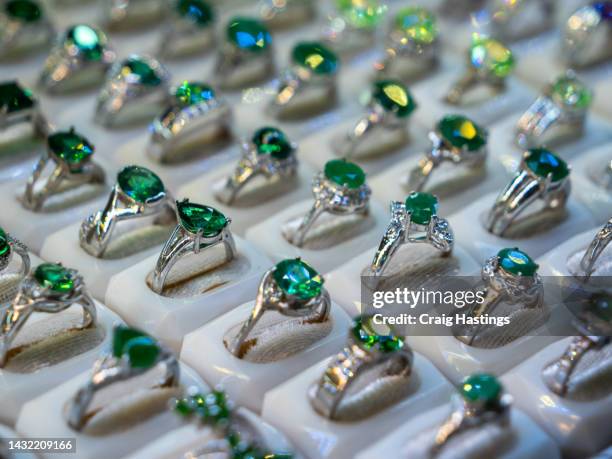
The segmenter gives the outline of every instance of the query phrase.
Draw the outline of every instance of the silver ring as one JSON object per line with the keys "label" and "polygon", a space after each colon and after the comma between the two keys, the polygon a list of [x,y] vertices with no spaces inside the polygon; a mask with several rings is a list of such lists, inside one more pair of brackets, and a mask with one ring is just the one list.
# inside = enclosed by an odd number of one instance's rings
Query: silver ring
{"label": "silver ring", "polygon": [[191,150],[209,144],[218,139],[231,137],[232,112],[228,104],[209,86],[201,83],[185,81],[179,85],[171,89],[168,106],[151,124],[151,139],[147,150],[148,154],[156,160],[163,163],[171,162],[185,150]]}
{"label": "silver ring", "polygon": [[96,257],[101,258],[110,243],[116,224],[122,221],[147,216],[155,216],[159,219],[175,221],[174,201],[159,177],[148,169],[137,166],[127,166],[118,173],[117,182],[112,189],[104,209],[91,215],[82,222],[79,235],[81,247],[88,253]]}
{"label": "silver ring", "polygon": [[10,346],[23,326],[34,312],[53,313],[60,313],[75,304],[81,305],[83,309],[83,316],[82,329],[96,325],[96,307],[94,302],[87,292],[82,278],[75,269],[64,268],[61,264],[43,263],[37,267],[34,271],[25,277],[20,286],[17,294],[9,306],[0,311],[0,368],[5,366],[9,357]]}
{"label": "silver ring", "polygon": [[101,81],[108,68],[115,60],[115,53],[109,46],[106,36],[102,31],[92,26],[79,24],[68,28],[50,52],[39,78],[41,86],[50,92],[62,92],[93,85]]}
{"label": "silver ring", "polygon": [[132,26],[136,27],[142,25],[148,24],[162,18],[167,11],[169,2],[162,0],[109,0],[106,14],[106,19],[108,27],[113,28],[128,28]]}
{"label": "silver ring", "polygon": [[48,42],[54,37],[55,31],[45,11],[37,1],[29,0],[6,0],[2,6],[3,11],[0,14],[0,59],[9,58],[32,51],[37,48],[45,47]]}
{"label": "silver ring", "polygon": [[489,12],[491,21],[490,31],[497,39],[508,41],[513,41],[529,37],[540,33],[551,28],[555,25],[556,6],[554,0],[536,0],[507,2],[503,0],[497,0],[490,3],[492,7]]}
{"label": "silver ring", "polygon": [[487,152],[488,131],[463,115],[447,115],[439,121],[435,130],[429,133],[429,138],[433,146],[411,171],[406,179],[406,188],[415,191],[422,191],[434,170],[444,162],[456,165],[461,165],[473,169],[481,169],[486,160]]}
{"label": "silver ring", "polygon": [[0,131],[4,131],[15,126],[25,123],[29,123],[32,127],[33,136],[44,138],[51,129],[40,109],[39,103],[30,90],[22,87],[18,81],[5,81],[0,84]]}
{"label": "silver ring", "polygon": [[86,426],[92,414],[88,411],[95,394],[100,390],[119,382],[127,381],[145,373],[157,366],[163,366],[165,374],[156,387],[175,387],[179,386],[180,369],[178,361],[172,352],[153,338],[138,330],[124,326],[116,326],[113,332],[112,350],[98,359],[93,365],[93,373],[88,381],[78,390],[70,401],[67,412],[67,423],[73,430],[80,431]]}
{"label": "silver ring", "polygon": [[[363,316],[356,318],[348,334],[345,346],[341,352],[331,359],[320,380],[311,386],[308,394],[311,405],[315,411],[325,418],[333,420],[341,419],[347,407],[345,402],[348,397],[357,399],[361,393],[367,392],[372,383],[365,386],[358,384],[358,380],[365,374],[375,371],[376,382],[388,378],[402,378],[408,385],[412,371],[413,353],[403,339],[390,333],[384,335],[378,334],[373,325],[371,317]],[[385,406],[378,406],[377,409],[381,409]],[[390,399],[387,404],[392,403]]]}
{"label": "silver ring", "polygon": [[178,224],[165,244],[157,260],[151,283],[152,290],[158,294],[162,293],[166,279],[172,268],[180,258],[190,253],[197,255],[219,244],[223,244],[225,252],[225,261],[228,262],[235,258],[236,254],[235,243],[229,227],[231,220],[212,207],[191,203],[186,199],[180,202],[176,201],[176,207]]}
{"label": "silver ring", "polygon": [[31,264],[28,249],[25,245],[8,234],[0,227],[0,274],[6,274],[5,270],[7,269],[14,255],[17,254],[21,259],[21,264],[19,273],[19,277],[23,278],[29,273]]}
{"label": "silver ring", "polygon": [[247,350],[248,339],[256,325],[267,311],[275,311],[287,317],[301,317],[310,322],[323,322],[328,319],[331,306],[329,294],[323,286],[324,279],[310,266],[298,258],[283,260],[265,273],[259,286],[255,303],[249,317],[243,324],[236,336],[231,339],[227,346],[228,350],[238,358],[243,358]]}
{"label": "silver ring", "polygon": [[106,77],[106,82],[98,96],[95,112],[95,120],[100,124],[107,127],[119,126],[124,123],[129,123],[148,118],[158,112],[167,98],[168,86],[170,75],[166,68],[155,59],[146,56],[131,55],[125,59],[114,64],[110,69]]}
{"label": "silver ring", "polygon": [[594,181],[601,187],[606,190],[612,190],[612,160],[608,160],[603,168],[597,168],[591,175]]}
{"label": "silver ring", "polygon": [[562,55],[570,67],[585,67],[605,61],[612,56],[612,49],[609,45],[612,32],[612,27],[610,21],[612,17],[612,10],[608,2],[602,1],[578,8],[567,20],[564,31],[562,46]]}
{"label": "silver ring", "polygon": [[583,272],[584,280],[587,282],[594,270],[597,260],[612,240],[612,218],[610,218],[606,224],[599,230],[587,248],[580,262],[580,267]]}
{"label": "silver ring", "polygon": [[426,193],[412,192],[404,202],[395,201],[391,202],[391,219],[384,234],[371,264],[370,269],[373,276],[382,276],[391,259],[402,244],[415,243],[427,243],[441,251],[442,256],[449,256],[452,252],[454,244],[454,234],[447,220],[437,216],[438,200],[434,195]]}
{"label": "silver ring", "polygon": [[[34,167],[32,173],[27,181],[22,203],[25,208],[35,211],[40,211],[47,199],[55,194],[64,191],[67,187],[73,188],[87,184],[105,184],[105,173],[101,166],[92,160],[94,147],[86,138],[75,131],[73,127],[68,131],[60,131],[50,134],[47,138],[47,148]],[[50,174],[43,178],[43,173],[48,163],[52,163],[54,167]]]}
{"label": "silver ring", "polygon": [[242,142],[242,156],[232,174],[227,179],[223,187],[215,193],[215,197],[221,202],[227,205],[232,205],[243,188],[256,177],[261,176],[267,181],[282,180],[290,180],[296,176],[298,164],[296,153],[297,146],[289,141],[281,130],[271,127],[264,127],[257,130],[249,142]]}
{"label": "silver ring", "polygon": [[502,238],[517,217],[539,200],[543,202],[541,211],[553,210],[557,211],[563,209],[569,196],[571,187],[570,182],[570,168],[563,160],[544,148],[537,148],[526,151],[523,156],[519,170],[514,178],[504,189],[497,198],[486,218],[485,226],[488,231]]}
{"label": "silver ring", "polygon": [[161,57],[180,56],[207,51],[215,45],[215,29],[214,24],[216,17],[215,12],[208,2],[200,0],[179,0],[173,3],[170,13],[170,20],[163,30],[158,53]]}
{"label": "silver ring", "polygon": [[357,164],[340,159],[327,162],[322,173],[317,174],[313,179],[312,188],[314,199],[314,203],[295,231],[285,232],[284,236],[293,246],[302,247],[307,233],[320,215],[324,212],[339,216],[353,214],[367,215],[369,211],[369,199],[372,191],[365,181],[365,174]]}

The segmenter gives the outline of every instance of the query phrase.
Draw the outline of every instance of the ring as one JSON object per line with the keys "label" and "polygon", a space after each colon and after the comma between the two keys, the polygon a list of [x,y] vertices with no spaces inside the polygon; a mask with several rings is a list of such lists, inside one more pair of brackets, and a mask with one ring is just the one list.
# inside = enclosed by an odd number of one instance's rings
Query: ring
{"label": "ring", "polygon": [[102,257],[110,242],[115,225],[122,221],[136,218],[155,215],[161,219],[171,215],[171,219],[175,220],[174,202],[172,198],[159,177],[148,169],[137,166],[127,166],[118,173],[116,183],[112,189],[108,200],[103,210],[96,212],[84,220],[80,228],[79,238],[81,247],[88,253],[98,258]]}
{"label": "ring", "polygon": [[7,269],[15,252],[21,259],[21,266],[19,276],[21,278],[25,277],[30,272],[30,259],[27,247],[22,243],[9,235],[0,226],[0,274],[7,274],[3,271]]}
{"label": "ring", "polygon": [[519,170],[513,179],[500,194],[486,217],[486,227],[488,231],[502,238],[514,220],[537,200],[543,201],[542,211],[563,209],[570,192],[570,168],[563,160],[548,150],[541,147],[525,151],[520,165]]}
{"label": "ring", "polygon": [[[471,317],[478,318],[493,314],[497,306],[503,302],[514,305],[518,305],[522,308],[535,310],[542,307],[544,290],[541,278],[537,272],[539,267],[528,254],[516,248],[506,248],[499,251],[498,254],[488,259],[482,268],[481,275],[485,285],[483,292],[483,301],[474,305],[469,313]],[[479,333],[486,325],[478,324],[467,327],[469,333],[466,337],[455,334],[456,339],[473,346]]]}
{"label": "ring", "polygon": [[223,188],[215,192],[215,197],[221,202],[227,205],[232,205],[241,190],[256,177],[261,176],[268,182],[280,180],[290,180],[296,176],[298,165],[298,160],[295,153],[297,146],[290,141],[281,130],[271,127],[263,127],[256,131],[250,141],[242,143],[242,155],[232,175],[228,177]]}
{"label": "ring", "polygon": [[29,123],[32,127],[33,134],[38,137],[46,137],[51,128],[50,127],[41,111],[37,100],[29,89],[23,88],[18,81],[5,81],[0,83],[0,132],[24,123]]}
{"label": "ring", "polygon": [[112,28],[119,28],[142,25],[150,23],[158,19],[162,18],[167,9],[167,3],[162,0],[110,0],[106,11],[108,26]]}
{"label": "ring", "polygon": [[193,203],[186,199],[180,202],[176,201],[177,218],[178,224],[165,244],[156,263],[151,283],[152,290],[161,295],[167,277],[175,263],[185,255],[191,253],[197,255],[218,244],[223,244],[225,252],[225,261],[229,262],[235,257],[236,253],[235,243],[229,228],[231,220],[225,217],[222,213],[211,207]]}
{"label": "ring", "polygon": [[277,92],[271,104],[271,110],[278,116],[290,116],[299,111],[311,114],[334,105],[337,101],[336,77],[338,73],[340,62],[335,53],[323,44],[316,42],[301,42],[294,47],[291,54],[292,65],[281,74]]}
{"label": "ring", "polygon": [[562,47],[562,54],[570,67],[586,67],[607,60],[612,54],[612,48],[608,45],[612,29],[610,23],[612,16],[612,7],[608,1],[598,1],[579,8],[568,18],[565,26]]}
{"label": "ring", "polygon": [[39,80],[42,87],[51,92],[60,92],[90,86],[102,80],[108,68],[114,61],[116,56],[109,46],[106,35],[100,30],[92,26],[80,24],[68,28],[64,34],[53,48],[44,64]]}
{"label": "ring", "polygon": [[391,220],[383,236],[370,267],[373,276],[381,276],[395,253],[402,244],[413,243],[426,243],[431,245],[442,252],[442,256],[450,256],[454,245],[454,235],[448,221],[437,216],[438,200],[434,195],[426,193],[412,192],[406,199],[404,203],[397,201],[391,202]]}
{"label": "ring", "polygon": [[455,105],[460,105],[464,96],[469,90],[474,89],[480,85],[485,85],[495,93],[505,90],[505,78],[514,70],[515,60],[513,54],[505,45],[498,41],[493,39],[481,36],[476,36],[473,41],[468,53],[468,70],[451,88],[445,96],[445,101],[450,104]]}
{"label": "ring", "polygon": [[519,119],[516,129],[516,140],[518,145],[523,148],[533,148],[539,145],[550,143],[554,141],[578,136],[583,133],[586,116],[594,94],[586,85],[576,78],[572,71],[568,71],[566,75],[559,78],[545,89],[544,94],[538,98]]}
{"label": "ring", "polygon": [[266,311],[274,311],[288,317],[300,317],[311,323],[324,322],[328,320],[331,303],[328,291],[323,287],[324,279],[316,271],[302,260],[298,258],[283,260],[265,273],[260,283],[254,305],[249,318],[245,321],[237,334],[227,345],[228,350],[238,358],[243,358],[246,354],[251,343],[249,336]]}
{"label": "ring", "polygon": [[81,431],[85,426],[94,413],[88,411],[96,392],[113,384],[135,378],[158,366],[163,366],[165,372],[163,377],[155,387],[177,387],[179,383],[180,369],[178,361],[171,351],[151,337],[141,331],[124,326],[116,326],[113,331],[112,350],[98,359],[93,365],[93,373],[90,378],[76,393],[69,403],[67,414],[67,423],[74,430]]}
{"label": "ring", "polygon": [[352,214],[359,214],[365,217],[369,211],[369,200],[371,193],[371,189],[366,183],[366,175],[357,164],[341,159],[327,161],[323,172],[316,175],[313,180],[312,187],[314,202],[311,208],[294,231],[287,231],[284,235],[288,242],[298,247],[302,247],[307,233],[317,219],[324,211],[333,215],[344,216]]}
{"label": "ring", "polygon": [[9,0],[3,3],[3,10],[0,14],[0,58],[12,57],[22,53],[26,53],[40,47],[44,47],[53,37],[55,33],[54,29],[45,12],[38,2],[31,0]]}
{"label": "ring", "polygon": [[226,31],[227,40],[220,48],[215,67],[215,73],[219,86],[226,88],[234,88],[258,82],[263,80],[273,73],[275,65],[272,43],[272,38],[268,30],[261,22],[254,19],[242,17],[236,17],[229,21]]}
{"label": "ring", "polygon": [[[348,334],[346,344],[342,351],[331,360],[319,381],[311,386],[308,394],[311,405],[315,411],[325,418],[333,420],[340,420],[350,402],[342,403],[346,399],[358,400],[361,394],[369,392],[371,386],[379,384],[386,379],[396,379],[401,378],[403,384],[408,384],[412,373],[413,353],[403,339],[394,335],[390,332],[385,335],[378,334],[372,323],[372,317],[361,316],[356,318]],[[372,375],[370,384],[359,386],[358,381],[360,377],[368,373]],[[385,406],[378,405],[376,409],[381,409]],[[393,402],[387,399],[386,405]],[[379,391],[385,385],[379,385]]]}
{"label": "ring", "polygon": [[411,171],[406,179],[406,185],[408,189],[419,191],[423,190],[432,172],[443,162],[448,162],[454,165],[462,165],[475,170],[483,167],[487,154],[488,131],[463,115],[446,115],[439,121],[435,130],[429,133],[429,138],[432,143],[432,147]]}
{"label": "ring", "polygon": [[377,27],[383,19],[389,7],[385,3],[378,0],[339,0],[334,2],[336,10],[336,15],[330,15],[328,28],[324,33],[326,40],[335,51],[341,54],[345,55],[353,54],[371,45],[374,41]]}
{"label": "ring", "polygon": [[612,240],[612,218],[610,218],[606,224],[598,231],[586,250],[580,262],[580,267],[583,272],[584,280],[588,281],[595,268],[597,260]]}
{"label": "ring", "polygon": [[57,313],[64,311],[74,304],[79,304],[83,309],[83,317],[82,328],[85,329],[96,324],[96,307],[94,302],[87,292],[82,278],[76,270],[65,268],[61,264],[43,263],[38,266],[34,272],[28,274],[21,283],[17,294],[9,306],[0,312],[0,368],[4,367],[10,355],[10,347],[16,336],[34,312]]}
{"label": "ring", "polygon": [[542,378],[548,388],[554,393],[562,397],[567,394],[571,377],[583,357],[590,351],[600,350],[609,344],[612,334],[612,328],[609,315],[612,304],[612,296],[606,292],[592,294],[583,310],[579,312],[573,324],[580,336],[574,336],[565,351],[560,357],[546,365],[542,371]]}
{"label": "ring", "polygon": [[[47,138],[47,148],[36,164],[26,184],[25,191],[22,198],[22,203],[25,208],[39,212],[48,198],[69,188],[73,189],[84,184],[105,184],[105,173],[101,166],[93,161],[94,146],[83,136],[76,132],[73,127],[68,131],[60,131],[50,134]],[[46,166],[50,162],[55,166],[48,176],[41,178]]]}
{"label": "ring", "polygon": [[214,45],[215,41],[214,29],[215,15],[213,8],[204,0],[177,0],[171,9],[170,14],[170,21],[163,31],[158,53],[161,57],[172,56],[180,56],[208,50]]}
{"label": "ring", "polygon": [[222,99],[217,97],[216,92],[209,86],[201,83],[185,81],[178,86],[171,89],[168,107],[151,123],[151,137],[147,152],[156,160],[163,163],[171,162],[173,158],[186,150],[190,151],[199,146],[210,144],[212,140],[231,136],[231,120],[232,114],[229,105]]}
{"label": "ring", "polygon": [[510,410],[512,399],[509,394],[505,394],[502,385],[493,375],[482,373],[484,374],[474,374],[466,378],[458,389],[458,393],[453,396],[451,403],[453,410],[447,419],[441,424],[436,433],[430,452],[431,456],[436,456],[440,451],[452,438],[469,429],[474,429],[486,424],[497,423],[503,426],[510,423]]}
{"label": "ring", "polygon": [[503,1],[491,2],[494,6],[490,12],[491,22],[491,32],[494,33],[496,38],[508,41],[513,41],[535,35],[553,27],[556,24],[554,20],[556,11],[554,0],[532,0],[530,1],[515,1],[509,2]]}
{"label": "ring", "polygon": [[612,160],[608,160],[603,169],[597,169],[592,175],[592,177],[597,184],[601,187],[606,190],[612,190]]}
{"label": "ring", "polygon": [[407,141],[409,136],[408,129],[408,120],[410,116],[417,107],[416,103],[408,90],[401,82],[393,80],[381,80],[374,83],[366,114],[356,124],[343,141],[338,144],[334,149],[339,156],[349,158],[362,155],[366,155],[370,152],[380,153]]}
{"label": "ring", "polygon": [[100,124],[107,127],[112,127],[120,125],[125,122],[129,122],[147,117],[158,111],[167,98],[168,86],[170,76],[166,68],[155,59],[144,56],[131,55],[125,59],[114,64],[109,71],[104,86],[98,96],[95,112],[95,120]]}

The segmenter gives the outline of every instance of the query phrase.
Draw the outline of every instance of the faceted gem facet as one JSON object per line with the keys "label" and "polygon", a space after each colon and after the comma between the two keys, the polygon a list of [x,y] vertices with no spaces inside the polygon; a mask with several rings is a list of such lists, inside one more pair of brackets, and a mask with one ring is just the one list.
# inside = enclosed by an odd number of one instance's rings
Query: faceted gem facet
{"label": "faceted gem facet", "polygon": [[179,218],[182,226],[190,232],[195,233],[201,232],[204,237],[216,237],[227,226],[228,222],[227,218],[219,211],[211,207],[203,205],[183,201],[177,203],[177,209]]}
{"label": "faceted gem facet", "polygon": [[114,329],[112,348],[113,357],[120,358],[126,355],[130,363],[133,368],[150,368],[155,364],[160,352],[159,346],[155,340],[145,333],[139,330],[125,326],[119,326]]}
{"label": "faceted gem facet", "polygon": [[94,151],[94,147],[90,144],[86,138],[71,130],[72,131],[63,131],[52,134],[48,137],[48,144],[51,151],[58,157],[64,160],[70,165],[76,165],[80,164],[92,155]]}
{"label": "faceted gem facet", "polygon": [[37,2],[30,0],[10,0],[5,3],[4,8],[7,15],[10,18],[24,22],[36,22],[42,17],[42,11]]}
{"label": "faceted gem facet", "polygon": [[522,276],[532,276],[536,273],[539,266],[535,263],[531,257],[517,248],[506,248],[499,251],[497,255],[498,261],[498,265],[505,271],[512,274]]}
{"label": "faceted gem facet", "polygon": [[104,50],[104,45],[106,41],[106,37],[102,32],[87,25],[80,24],[69,28],[66,33],[66,41],[70,44],[76,46],[79,51],[83,55],[85,59],[92,61],[99,61],[102,57]]}
{"label": "faceted gem facet", "polygon": [[181,85],[176,88],[174,95],[178,103],[183,106],[188,106],[195,105],[213,100],[215,96],[214,92],[210,86],[197,82],[192,82],[184,81]]}
{"label": "faceted gem facet", "polygon": [[413,192],[405,199],[405,205],[406,209],[410,214],[411,223],[412,222],[422,225],[427,225],[430,223],[432,216],[437,215],[438,203],[438,199],[432,194],[420,192]]}
{"label": "faceted gem facet", "polygon": [[555,81],[552,88],[552,97],[556,100],[567,106],[585,109],[589,107],[592,101],[593,93],[586,85],[576,78],[566,76],[562,76]]}
{"label": "faceted gem facet", "polygon": [[592,3],[592,6],[599,14],[602,20],[606,20],[608,21],[612,20],[612,1],[600,1]]}
{"label": "faceted gem facet", "polygon": [[341,159],[327,161],[324,168],[324,174],[326,178],[337,185],[344,186],[350,189],[356,189],[364,185],[366,176],[363,170],[357,164]]}
{"label": "faceted gem facet", "polygon": [[409,40],[419,44],[430,44],[438,37],[438,30],[435,16],[429,11],[421,7],[407,7],[402,9],[396,14],[395,21],[395,28],[403,33],[407,37],[402,39],[403,44]]}
{"label": "faceted gem facet", "polygon": [[253,52],[262,52],[268,49],[272,42],[271,36],[267,28],[259,21],[254,19],[238,17],[230,20],[227,30],[227,36],[229,41],[242,50]]}
{"label": "faceted gem facet", "polygon": [[486,132],[479,126],[467,117],[460,115],[446,115],[438,122],[438,129],[444,139],[456,148],[467,148],[468,151],[474,151],[479,149],[486,144],[487,140]]}
{"label": "faceted gem facet", "polygon": [[277,128],[269,127],[263,127],[256,131],[252,138],[253,143],[257,149],[258,153],[264,155],[269,155],[273,158],[278,160],[287,159],[293,151],[293,147],[283,132]]}
{"label": "faceted gem facet", "polygon": [[59,264],[49,263],[43,263],[38,266],[34,272],[34,276],[38,283],[43,287],[58,293],[69,293],[74,287],[74,280],[70,271]]}
{"label": "faceted gem facet", "polygon": [[552,182],[557,182],[568,176],[570,171],[566,162],[545,148],[535,148],[528,151],[524,159],[526,166],[536,175],[542,178],[546,178],[550,173]]}
{"label": "faceted gem facet", "polygon": [[161,84],[162,80],[155,70],[151,66],[150,64],[140,58],[130,57],[124,63],[123,67],[128,69],[128,72],[137,77],[139,83],[148,86],[157,86]]}
{"label": "faceted gem facet", "polygon": [[482,403],[486,406],[494,406],[499,400],[502,394],[503,389],[500,383],[495,376],[483,373],[484,374],[474,374],[465,379],[459,389],[460,393],[464,399],[470,402],[477,402]]}
{"label": "faceted gem facet", "polygon": [[323,75],[330,75],[337,71],[339,60],[335,53],[325,46],[317,42],[302,42],[295,46],[292,52],[292,58],[295,63],[300,66],[306,68],[316,74]]}
{"label": "faceted gem facet", "polygon": [[0,83],[0,111],[6,111],[7,113],[11,113],[30,108],[34,106],[34,99],[31,91],[23,88],[19,85],[17,81],[9,81]]}
{"label": "faceted gem facet", "polygon": [[163,183],[157,175],[148,169],[138,166],[127,166],[118,173],[117,182],[124,193],[136,201],[143,203],[158,196],[166,190]]}
{"label": "faceted gem facet", "polygon": [[512,52],[504,45],[499,41],[488,38],[479,37],[474,40],[469,52],[471,64],[477,69],[484,69],[496,76],[502,78],[510,74],[514,67],[515,62]]}
{"label": "faceted gem facet", "polygon": [[4,230],[0,227],[0,257],[4,257],[9,253],[11,249],[8,236]]}
{"label": "faceted gem facet", "polygon": [[377,26],[385,14],[387,7],[378,0],[336,0],[336,7],[348,24],[356,28],[371,29]]}
{"label": "faceted gem facet", "polygon": [[207,26],[214,20],[214,14],[210,5],[204,1],[200,0],[179,0],[176,4],[176,8],[179,15],[202,27]]}
{"label": "faceted gem facet", "polygon": [[402,339],[391,334],[384,335],[380,335],[371,327],[370,318],[358,317],[353,321],[352,334],[366,349],[370,349],[376,345],[377,345],[381,351],[386,353],[396,351],[400,349],[405,345]]}
{"label": "faceted gem facet", "polygon": [[296,259],[287,259],[280,262],[276,265],[273,273],[273,277],[278,286],[286,293],[297,297],[303,300],[308,300],[319,295],[324,281],[321,275],[309,265],[297,257]]}
{"label": "faceted gem facet", "polygon": [[407,88],[401,82],[390,80],[382,80],[374,83],[372,95],[373,99],[380,103],[385,110],[392,113],[401,118],[409,116],[416,108],[416,104]]}
{"label": "faceted gem facet", "polygon": [[185,397],[176,401],[174,408],[175,412],[184,417],[193,415],[197,415],[203,423],[211,425],[223,425],[227,423],[231,413],[231,409],[224,391],[215,390],[204,394],[199,393]]}

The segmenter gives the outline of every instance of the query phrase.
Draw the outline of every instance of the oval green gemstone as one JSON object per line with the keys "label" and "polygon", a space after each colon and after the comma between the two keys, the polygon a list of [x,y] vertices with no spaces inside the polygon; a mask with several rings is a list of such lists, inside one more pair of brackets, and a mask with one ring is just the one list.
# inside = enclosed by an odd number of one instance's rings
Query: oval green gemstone
{"label": "oval green gemstone", "polygon": [[130,339],[125,345],[123,350],[125,355],[128,357],[131,367],[136,368],[146,369],[154,366],[160,353],[160,349],[156,341],[152,338],[148,336],[143,336]]}
{"label": "oval green gemstone", "polygon": [[9,0],[4,4],[5,11],[8,17],[24,22],[37,22],[42,16],[42,10],[37,2],[30,0]]}
{"label": "oval green gemstone", "polygon": [[403,118],[408,116],[416,109],[416,104],[407,88],[401,82],[389,80],[375,82],[373,87],[372,98],[378,102],[386,111],[394,113],[398,117]]}
{"label": "oval green gemstone", "polygon": [[266,155],[270,155],[272,158],[280,160],[286,159],[293,153],[293,147],[283,132],[277,128],[271,127],[263,127],[256,131],[252,137],[252,141],[256,148],[259,154]]}
{"label": "oval green gemstone", "polygon": [[92,61],[98,61],[102,58],[106,41],[106,37],[101,31],[87,25],[80,24],[69,28],[66,33],[66,39],[67,43],[76,46],[85,59]]}
{"label": "oval green gemstone", "polygon": [[177,209],[179,218],[182,226],[191,233],[196,233],[200,232],[205,237],[216,237],[227,226],[228,222],[227,218],[220,212],[212,207],[183,201],[184,202],[177,202]]}
{"label": "oval green gemstone", "polygon": [[11,249],[8,236],[4,230],[0,227],[0,257],[6,257],[10,253]]}
{"label": "oval green gemstone", "polygon": [[292,53],[292,58],[294,63],[309,70],[318,75],[329,75],[333,74],[337,71],[339,60],[335,53],[325,46],[317,42],[304,42],[294,46]]}
{"label": "oval green gemstone", "polygon": [[112,348],[112,352],[115,357],[120,358],[124,354],[124,350],[126,345],[129,340],[145,336],[149,336],[142,331],[126,326],[121,325],[114,328],[113,333]]}
{"label": "oval green gemstone", "polygon": [[545,148],[535,148],[528,151],[524,158],[524,161],[528,169],[532,171],[536,175],[542,178],[546,178],[550,174],[552,182],[557,182],[563,179],[569,175],[570,170],[566,162]]}
{"label": "oval green gemstone", "polygon": [[157,197],[165,191],[163,183],[157,175],[148,169],[138,166],[127,166],[118,173],[117,182],[122,191],[131,198],[136,201],[142,203]]}
{"label": "oval green gemstone", "polygon": [[522,276],[532,276],[536,273],[539,266],[535,263],[531,257],[517,248],[506,248],[499,251],[497,255],[498,261],[498,265],[505,271],[511,274]]}
{"label": "oval green gemstone", "polygon": [[612,294],[604,292],[594,294],[590,299],[589,311],[593,314],[598,318],[603,321],[612,323]]}
{"label": "oval green gemstone", "polygon": [[64,160],[70,165],[78,165],[89,158],[94,153],[94,147],[90,144],[86,138],[71,130],[69,131],[56,132],[48,137],[48,145],[51,151],[58,157]]}
{"label": "oval green gemstone", "polygon": [[214,12],[210,5],[204,1],[200,0],[177,0],[176,9],[180,16],[189,20],[201,27],[208,26],[214,19]]}
{"label": "oval green gemstone", "polygon": [[552,87],[552,95],[553,99],[566,106],[584,109],[588,108],[592,101],[593,93],[586,85],[576,78],[566,76],[562,76],[556,80]]}
{"label": "oval green gemstone", "polygon": [[32,108],[35,102],[32,94],[30,90],[22,88],[17,81],[10,81],[6,82],[0,83],[0,111],[6,111],[6,113],[11,113]]}
{"label": "oval green gemstone", "polygon": [[427,225],[430,223],[432,216],[437,215],[438,204],[438,200],[433,194],[418,192],[413,192],[405,199],[405,206],[408,213],[409,211],[411,221],[420,225]]}
{"label": "oval green gemstone", "polygon": [[479,126],[467,117],[460,115],[447,115],[440,120],[438,124],[438,129],[444,140],[448,142],[453,146],[461,149],[465,148],[469,151],[474,151],[478,150],[486,144],[487,140],[486,132]]}
{"label": "oval green gemstone", "polygon": [[324,168],[324,174],[327,179],[340,186],[344,186],[350,189],[356,189],[364,185],[366,176],[364,172],[357,164],[341,159],[327,161]]}
{"label": "oval green gemstone", "polygon": [[372,29],[378,25],[387,10],[386,5],[376,0],[336,0],[336,7],[348,24],[355,28]]}
{"label": "oval green gemstone", "polygon": [[512,52],[504,45],[499,41],[488,38],[484,38],[480,37],[475,39],[469,51],[470,60],[474,68],[479,69],[484,69],[496,76],[502,78],[510,74],[514,67],[515,61]]}
{"label": "oval green gemstone", "polygon": [[38,283],[43,287],[58,293],[69,293],[74,287],[74,280],[70,271],[59,264],[47,263],[43,263],[38,266],[35,271],[34,276]]}
{"label": "oval green gemstone", "polygon": [[202,83],[184,81],[181,85],[176,88],[174,96],[178,103],[183,106],[189,106],[211,101],[214,100],[215,96],[214,92],[211,87]]}
{"label": "oval green gemstone", "polygon": [[474,374],[465,379],[460,387],[459,391],[463,398],[470,402],[479,402],[489,406],[494,405],[498,402],[501,397],[503,389],[502,386],[495,376],[482,373],[484,374]]}
{"label": "oval green gemstone", "polygon": [[270,48],[272,41],[271,35],[266,27],[260,21],[249,18],[236,17],[230,21],[227,28],[227,37],[230,43],[243,50],[257,53],[262,52]]}
{"label": "oval green gemstone", "polygon": [[278,286],[287,294],[295,296],[303,300],[308,300],[317,296],[320,294],[324,280],[320,274],[306,263],[299,259],[287,259],[280,262],[276,265],[273,273],[273,277]]}
{"label": "oval green gemstone", "polygon": [[385,335],[380,335],[371,327],[371,317],[364,317],[360,316],[355,319],[351,330],[353,335],[361,344],[364,348],[369,349],[377,345],[380,350],[385,353],[397,351],[404,346],[404,342],[402,339],[391,334]]}
{"label": "oval green gemstone", "polygon": [[438,29],[435,16],[429,11],[421,7],[409,7],[401,9],[396,15],[395,20],[395,28],[403,33],[407,39],[418,44],[430,44],[434,42],[438,36]]}
{"label": "oval green gemstone", "polygon": [[[142,59],[135,57],[129,57],[123,64],[123,68],[127,70],[132,74],[138,77],[139,83],[148,86],[157,86],[162,83],[162,79],[151,65]],[[122,69],[122,73],[124,73]]]}

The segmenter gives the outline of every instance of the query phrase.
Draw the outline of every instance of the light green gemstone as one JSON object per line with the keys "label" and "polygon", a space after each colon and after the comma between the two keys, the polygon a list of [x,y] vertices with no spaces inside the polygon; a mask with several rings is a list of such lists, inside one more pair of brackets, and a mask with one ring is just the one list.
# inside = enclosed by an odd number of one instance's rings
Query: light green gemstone
{"label": "light green gemstone", "polygon": [[286,293],[297,297],[303,300],[308,300],[319,295],[324,281],[321,275],[306,263],[299,259],[287,259],[282,261],[277,264],[273,272],[273,277],[279,287]]}
{"label": "light green gemstone", "polygon": [[495,376],[482,373],[484,374],[474,374],[465,379],[463,383],[460,387],[460,393],[466,401],[472,402],[483,403],[485,406],[492,407],[498,403],[503,391],[502,386]]}
{"label": "light green gemstone", "polygon": [[552,88],[552,95],[553,99],[565,106],[586,109],[591,105],[593,94],[591,90],[583,83],[578,79],[566,76],[563,76],[556,80]]}
{"label": "light green gemstone", "polygon": [[34,272],[34,276],[38,283],[43,287],[58,293],[68,293],[72,291],[74,287],[74,280],[70,271],[59,264],[49,263],[43,263],[38,266]]}
{"label": "light green gemstone", "polygon": [[338,10],[349,24],[355,28],[372,29],[376,27],[380,22],[387,10],[386,5],[376,0],[336,0],[336,6]]}
{"label": "light green gemstone", "polygon": [[479,37],[475,39],[470,49],[469,55],[472,66],[477,69],[483,69],[500,78],[505,77],[511,73],[514,67],[515,62],[513,54],[505,45],[498,41],[488,38]]}
{"label": "light green gemstone", "polygon": [[420,7],[408,7],[402,9],[396,14],[395,21],[395,26],[396,30],[401,31],[404,37],[401,42],[406,45],[408,41],[423,45],[433,43],[438,36],[438,29],[435,16],[429,11]]}

